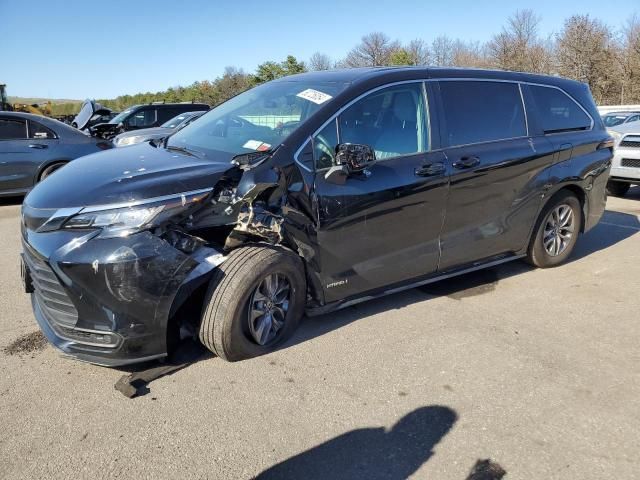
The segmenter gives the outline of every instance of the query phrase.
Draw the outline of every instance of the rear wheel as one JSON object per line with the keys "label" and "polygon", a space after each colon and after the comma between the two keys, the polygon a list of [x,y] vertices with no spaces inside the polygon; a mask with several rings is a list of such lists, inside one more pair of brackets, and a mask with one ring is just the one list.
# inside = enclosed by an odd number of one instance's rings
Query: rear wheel
{"label": "rear wheel", "polygon": [[60,163],[56,163],[46,166],[40,174],[39,179],[38,181],[42,181],[50,175],[55,171],[60,168],[66,164],[66,162],[58,162]]}
{"label": "rear wheel", "polygon": [[623,197],[627,193],[630,188],[630,184],[629,183],[612,180],[608,180],[606,188],[607,192],[610,196]]}
{"label": "rear wheel", "polygon": [[210,284],[205,300],[206,307],[202,319],[199,334],[200,341],[216,355],[228,361],[236,361],[261,355],[272,351],[293,334],[303,314],[306,296],[306,282],[302,261],[295,253],[280,247],[256,245],[235,249],[219,267]]}
{"label": "rear wheel", "polygon": [[559,192],[547,204],[539,217],[535,231],[527,253],[527,261],[536,267],[543,268],[552,267],[563,263],[570,255],[575,245],[582,226],[581,205],[576,196],[569,192]]}

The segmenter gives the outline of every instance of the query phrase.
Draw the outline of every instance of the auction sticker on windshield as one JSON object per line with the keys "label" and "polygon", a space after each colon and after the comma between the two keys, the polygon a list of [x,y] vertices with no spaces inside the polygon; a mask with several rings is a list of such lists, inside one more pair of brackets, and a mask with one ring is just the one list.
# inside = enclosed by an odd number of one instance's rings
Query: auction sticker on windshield
{"label": "auction sticker on windshield", "polygon": [[314,89],[307,89],[297,94],[298,97],[305,99],[317,104],[321,104],[331,99],[332,96]]}
{"label": "auction sticker on windshield", "polygon": [[264,151],[268,150],[271,146],[272,145],[256,140],[248,140],[243,146],[243,148],[251,149],[253,150],[260,151]]}

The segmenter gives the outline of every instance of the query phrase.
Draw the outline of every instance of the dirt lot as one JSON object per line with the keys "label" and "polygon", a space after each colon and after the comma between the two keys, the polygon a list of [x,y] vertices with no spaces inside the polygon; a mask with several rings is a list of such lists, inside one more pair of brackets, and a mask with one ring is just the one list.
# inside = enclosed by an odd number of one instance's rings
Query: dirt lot
{"label": "dirt lot", "polygon": [[20,338],[37,330],[27,295],[21,293],[19,274],[19,199],[0,203],[0,478],[306,478],[403,478],[466,479],[477,460],[489,458],[507,471],[506,479],[639,479],[640,473],[640,188],[634,188],[626,199],[611,198],[602,224],[581,239],[570,264],[551,270],[538,270],[516,263],[381,299],[318,318],[306,319],[296,337],[278,353],[231,365],[210,356],[150,384],[148,394],[129,400],[112,387],[124,371],[93,366],[61,357],[51,346],[39,344],[37,335]]}

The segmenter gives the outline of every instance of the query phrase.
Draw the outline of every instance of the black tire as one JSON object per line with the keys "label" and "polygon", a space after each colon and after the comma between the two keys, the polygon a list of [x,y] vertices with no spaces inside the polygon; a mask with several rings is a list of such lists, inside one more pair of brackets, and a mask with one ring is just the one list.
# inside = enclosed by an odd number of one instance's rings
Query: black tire
{"label": "black tire", "polygon": [[[304,312],[306,297],[306,280],[302,261],[295,253],[280,247],[258,244],[239,248],[231,252],[228,257],[217,269],[210,283],[205,299],[205,308],[200,325],[199,334],[200,341],[217,356],[228,361],[237,361],[254,357],[268,353],[290,337],[296,329]],[[288,309],[284,318],[284,323],[272,341],[262,345],[255,340],[250,331],[249,304],[254,298],[254,293],[264,279],[273,274],[279,275],[286,279],[290,286],[288,297]]]}
{"label": "black tire", "polygon": [[[580,200],[572,193],[567,191],[561,191],[552,197],[542,211],[536,223],[536,227],[527,252],[527,261],[532,265],[541,268],[554,267],[561,264],[571,255],[582,227],[582,217]],[[557,213],[558,209],[565,206],[570,208],[572,217],[572,231],[569,232],[566,228],[558,227],[557,231],[564,237],[570,232],[571,236],[558,249],[558,254],[551,254],[545,246],[545,242],[553,250],[559,241],[558,236],[551,233],[547,235],[547,243],[544,235],[549,231],[546,227],[554,222],[553,213]],[[548,238],[556,237],[556,244],[552,239],[550,244]],[[555,226],[550,232],[556,232]]]}
{"label": "black tire", "polygon": [[42,181],[54,172],[63,166],[68,162],[57,162],[59,163],[54,163],[49,165],[43,169],[39,176],[38,181],[38,182]]}
{"label": "black tire", "polygon": [[608,180],[606,187],[607,194],[612,196],[619,197],[623,197],[627,193],[630,188],[630,184],[629,183],[612,180]]}

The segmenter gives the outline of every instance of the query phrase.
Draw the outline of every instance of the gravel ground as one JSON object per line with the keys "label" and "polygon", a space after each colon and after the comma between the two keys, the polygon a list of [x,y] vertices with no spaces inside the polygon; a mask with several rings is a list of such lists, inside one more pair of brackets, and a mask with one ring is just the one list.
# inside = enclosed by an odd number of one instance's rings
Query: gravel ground
{"label": "gravel ground", "polygon": [[62,478],[319,478],[404,478],[467,479],[473,468],[493,471],[496,479],[506,470],[506,479],[632,479],[640,477],[640,233],[640,188],[633,189],[625,199],[610,198],[606,215],[596,229],[582,237],[570,263],[556,269],[536,270],[517,262],[420,289],[415,289],[305,321],[295,338],[283,349],[271,355],[230,365],[208,355],[183,370],[150,383],[147,395],[127,400],[112,385],[127,371],[97,367],[62,357],[49,345],[38,349],[36,327],[27,295],[21,293],[19,270],[19,199],[0,202],[0,425],[0,479]]}

